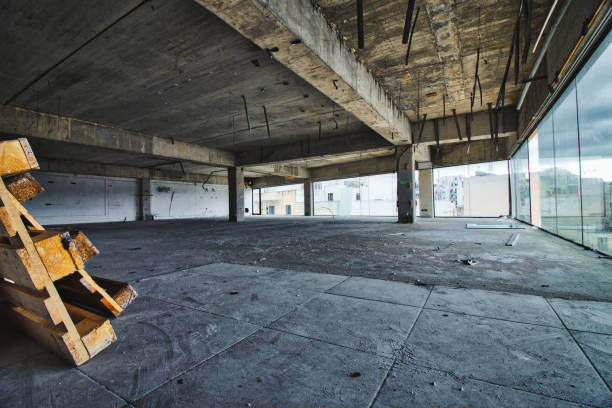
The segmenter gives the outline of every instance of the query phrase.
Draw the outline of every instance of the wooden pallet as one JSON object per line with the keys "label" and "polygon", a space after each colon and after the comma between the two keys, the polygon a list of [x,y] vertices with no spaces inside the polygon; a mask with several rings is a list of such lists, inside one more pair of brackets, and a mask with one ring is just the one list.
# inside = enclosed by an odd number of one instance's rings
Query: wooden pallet
{"label": "wooden pallet", "polygon": [[0,142],[0,177],[0,193],[0,312],[26,331],[35,339],[72,363],[78,365],[90,359],[117,339],[107,317],[118,316],[135,297],[136,293],[128,284],[91,276],[85,271],[84,263],[99,252],[82,232],[75,231],[46,231],[21,204],[44,190],[27,171],[38,168],[38,164],[26,139]]}

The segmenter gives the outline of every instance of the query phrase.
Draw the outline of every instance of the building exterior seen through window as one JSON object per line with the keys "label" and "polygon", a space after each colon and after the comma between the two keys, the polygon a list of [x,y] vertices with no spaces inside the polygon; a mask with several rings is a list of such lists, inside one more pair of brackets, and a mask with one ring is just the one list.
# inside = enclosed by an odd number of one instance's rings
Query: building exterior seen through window
{"label": "building exterior seen through window", "polygon": [[612,255],[612,76],[609,71],[612,64],[612,34],[610,32],[538,125],[536,130],[510,160],[512,196],[512,215],[518,219],[527,222],[572,241]]}
{"label": "building exterior seen through window", "polygon": [[509,199],[508,161],[498,161],[493,162],[433,169],[434,183],[434,216],[439,217],[497,217],[503,215],[509,215],[510,208]]}

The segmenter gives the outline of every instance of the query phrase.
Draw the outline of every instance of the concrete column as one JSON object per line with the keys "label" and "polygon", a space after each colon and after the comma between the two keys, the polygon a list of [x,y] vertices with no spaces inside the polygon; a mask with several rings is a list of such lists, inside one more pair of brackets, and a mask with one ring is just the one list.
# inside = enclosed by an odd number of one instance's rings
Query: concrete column
{"label": "concrete column", "polygon": [[140,219],[144,221],[153,220],[153,216],[151,207],[152,201],[152,181],[150,177],[140,178],[141,193],[140,208]]}
{"label": "concrete column", "polygon": [[415,161],[413,149],[411,145],[399,158],[398,162],[397,177],[397,194],[398,216],[398,223],[416,223],[415,204],[416,197],[415,184]]}
{"label": "concrete column", "polygon": [[313,199],[314,201],[313,183],[311,179],[306,179],[303,184],[304,186],[304,216],[310,216],[314,215],[314,204]]}
{"label": "concrete column", "polygon": [[420,211],[420,216],[426,218],[433,218],[434,214],[433,205],[434,205],[433,196],[433,169],[424,169],[419,171],[419,189]]}
{"label": "concrete column", "polygon": [[239,222],[244,220],[244,180],[243,169],[240,167],[228,167],[228,174],[229,198],[229,222]]}

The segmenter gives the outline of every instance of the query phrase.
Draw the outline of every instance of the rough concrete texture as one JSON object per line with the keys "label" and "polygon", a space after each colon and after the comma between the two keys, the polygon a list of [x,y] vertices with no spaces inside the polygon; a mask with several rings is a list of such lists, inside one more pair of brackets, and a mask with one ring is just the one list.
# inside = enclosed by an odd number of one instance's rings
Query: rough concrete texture
{"label": "rough concrete texture", "polygon": [[[137,223],[87,226],[86,233],[103,252],[87,265],[98,274],[131,281],[140,295],[122,316],[112,321],[119,340],[79,368],[71,368],[5,325],[0,336],[0,407],[162,406],[173,407],[276,407],[297,406],[352,407],[459,406],[541,407],[612,406],[611,375],[612,335],[606,334],[610,304],[509,293],[500,290],[514,285],[520,292],[547,293],[537,279],[547,279],[556,292],[583,297],[606,297],[602,286],[571,287],[571,274],[583,283],[595,279],[609,285],[607,262],[558,238],[527,229],[512,258],[529,257],[517,265],[502,262],[511,253],[504,245],[508,231],[468,231],[452,220],[430,223],[427,237],[420,224],[408,226],[378,221],[346,222],[264,219],[239,224],[204,221]],[[394,282],[390,279],[427,280],[434,278],[454,283],[459,278],[467,288]],[[435,248],[445,239],[458,253],[445,249],[437,267]],[[480,262],[467,268],[454,260],[467,255]],[[530,255],[534,246],[554,252],[558,262],[553,266],[553,254]],[[577,325],[567,310],[579,310]],[[506,268],[503,280],[490,277]],[[232,249],[234,263],[220,262],[229,257]],[[373,279],[346,275],[364,275],[382,279]],[[289,270],[281,265],[300,265]],[[520,247],[528,241],[531,249]]]}
{"label": "rough concrete texture", "polygon": [[[505,230],[467,230],[465,223],[487,223],[510,222],[487,219],[420,219],[417,225],[398,225],[393,218],[340,220],[329,217],[254,217],[239,225],[207,220],[177,221],[159,221],[146,223],[91,225],[81,227],[101,251],[101,255],[92,259],[87,266],[88,271],[105,275],[115,279],[133,281],[157,274],[218,262],[252,265],[399,281],[446,285],[588,300],[612,301],[612,260],[598,259],[597,254],[541,231],[529,229],[521,230],[521,240],[512,248],[504,246],[513,231]],[[460,260],[469,258],[477,261],[475,265],[464,265]]]}

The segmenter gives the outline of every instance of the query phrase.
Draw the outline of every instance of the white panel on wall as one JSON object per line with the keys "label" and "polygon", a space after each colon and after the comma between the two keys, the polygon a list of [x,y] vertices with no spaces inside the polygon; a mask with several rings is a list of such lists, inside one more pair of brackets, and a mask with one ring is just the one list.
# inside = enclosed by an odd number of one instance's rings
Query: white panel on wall
{"label": "white panel on wall", "polygon": [[128,220],[135,220],[138,214],[139,192],[139,180],[131,179],[39,172],[34,172],[34,176],[46,191],[23,204],[41,224],[48,225],[121,221]]}
{"label": "white panel on wall", "polygon": [[203,185],[199,183],[172,182],[160,181],[152,181],[152,193],[151,208],[155,219],[197,218],[210,217],[227,217],[229,209],[228,187],[223,185]]}

